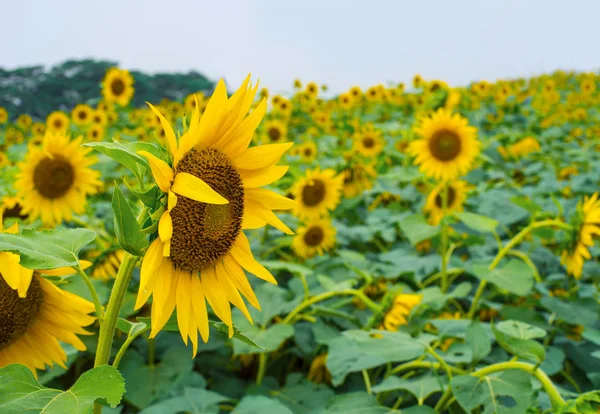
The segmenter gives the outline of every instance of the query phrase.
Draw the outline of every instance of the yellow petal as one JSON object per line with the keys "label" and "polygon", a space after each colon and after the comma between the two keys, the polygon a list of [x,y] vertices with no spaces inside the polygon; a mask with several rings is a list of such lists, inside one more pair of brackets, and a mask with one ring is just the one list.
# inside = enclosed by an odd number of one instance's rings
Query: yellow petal
{"label": "yellow petal", "polygon": [[282,178],[287,172],[290,166],[278,166],[274,166],[258,170],[249,171],[245,170],[240,170],[240,174],[243,180],[245,188],[256,188],[268,185]]}
{"label": "yellow petal", "polygon": [[294,145],[293,141],[288,143],[272,144],[267,145],[255,146],[247,149],[231,161],[237,169],[250,170],[255,170],[269,167],[276,164],[287,150],[289,150]]}
{"label": "yellow petal", "polygon": [[182,196],[189,198],[193,200],[210,204],[227,204],[230,202],[220,195],[210,187],[210,186],[200,179],[188,173],[178,173],[176,176],[172,187],[172,191]]}
{"label": "yellow petal", "polygon": [[146,157],[149,163],[154,178],[159,188],[164,192],[168,192],[171,187],[171,183],[173,182],[173,177],[174,173],[170,166],[162,160],[156,157],[150,153],[146,151],[138,151],[138,154],[142,155]]}
{"label": "yellow petal", "polygon": [[259,203],[272,210],[286,210],[290,209],[295,208],[297,203],[293,200],[278,194],[273,191],[260,188],[248,188],[245,192],[245,198],[254,202]]}
{"label": "yellow petal", "polygon": [[150,285],[151,280],[157,277],[157,274],[163,260],[163,244],[158,237],[148,248],[142,263],[140,273],[140,281],[138,295],[135,306],[135,311],[145,304],[151,293]]}
{"label": "yellow petal", "polygon": [[207,310],[203,287],[199,277],[196,275],[192,275],[191,282],[191,287],[193,298],[192,304],[197,325],[203,340],[206,344],[209,338],[209,330]]}
{"label": "yellow petal", "polygon": [[271,273],[258,262],[254,258],[251,251],[249,243],[246,237],[243,233],[240,233],[230,251],[231,255],[239,265],[249,272],[262,279],[273,284],[277,284],[277,282]]}
{"label": "yellow petal", "polygon": [[0,273],[9,287],[16,290],[20,284],[20,257],[15,254],[7,252],[0,252]]}
{"label": "yellow petal", "polygon": [[260,311],[261,309],[260,304],[242,268],[230,255],[226,255],[223,260],[224,265],[232,282],[241,293],[248,301],[250,304]]}
{"label": "yellow petal", "polygon": [[[77,273],[77,271],[71,267],[63,267],[49,270],[40,270],[40,273],[50,276],[62,276],[71,275]],[[80,266],[82,270],[89,268],[93,263],[85,260],[80,260]]]}
{"label": "yellow petal", "polygon": [[222,287],[217,280],[214,266],[210,265],[201,270],[201,278],[202,284],[205,288],[204,292],[209,303],[215,313],[229,328],[230,338],[233,334],[233,325],[230,306],[228,301],[225,299],[225,295],[222,290]]}
{"label": "yellow petal", "polygon": [[231,130],[229,131],[223,136],[222,141],[226,143],[222,150],[226,154],[231,158],[234,158],[246,150],[251,141],[256,129],[262,120],[266,112],[266,100],[263,99],[256,109],[247,117],[244,120],[235,131]]}
{"label": "yellow petal", "polygon": [[191,307],[190,274],[186,272],[181,274],[178,281],[176,294],[177,319],[180,332],[184,342],[187,345],[189,334],[189,330],[188,332]]}
{"label": "yellow petal", "polygon": [[261,204],[249,200],[245,200],[245,215],[254,216],[259,219],[264,221],[269,224],[281,231],[289,235],[293,235],[295,233],[285,225],[270,209],[265,207]]}
{"label": "yellow petal", "polygon": [[158,232],[161,241],[165,242],[169,241],[172,237],[173,233],[173,228],[172,219],[168,209],[162,215],[159,221]]}
{"label": "yellow petal", "polygon": [[19,284],[18,289],[18,293],[19,297],[24,298],[26,297],[33,275],[33,270],[25,268],[21,266],[20,267]]}
{"label": "yellow petal", "polygon": [[177,151],[177,143],[175,134],[170,124],[166,118],[151,104],[147,102],[154,114],[158,116],[160,120],[162,126],[165,132],[167,147],[171,155],[175,155]]}

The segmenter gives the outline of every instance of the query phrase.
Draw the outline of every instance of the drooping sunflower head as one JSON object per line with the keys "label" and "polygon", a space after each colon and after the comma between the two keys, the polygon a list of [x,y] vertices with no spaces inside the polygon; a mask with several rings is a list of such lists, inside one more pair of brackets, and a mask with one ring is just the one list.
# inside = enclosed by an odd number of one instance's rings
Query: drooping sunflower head
{"label": "drooping sunflower head", "polygon": [[397,331],[399,327],[408,323],[409,316],[413,309],[421,303],[422,299],[422,294],[403,293],[395,296],[391,306],[384,316],[380,329],[390,331]]}
{"label": "drooping sunflower head", "polygon": [[[440,183],[431,191],[427,198],[426,204],[424,208],[424,212],[430,215],[430,222],[434,225],[438,225],[444,215],[444,197],[446,197],[446,213],[450,214],[463,211],[463,204],[467,197],[467,183],[463,181],[455,181],[448,183]],[[443,195],[445,191],[447,195]]]}
{"label": "drooping sunflower head", "polygon": [[65,220],[69,220],[74,212],[79,214],[84,210],[87,196],[96,193],[97,189],[101,186],[100,173],[89,168],[97,161],[94,157],[88,156],[92,149],[81,147],[82,137],[72,140],[65,135],[47,132],[45,136],[41,147],[30,147],[23,162],[19,164],[20,170],[16,177],[15,187],[23,204],[22,214],[28,214],[31,220],[40,217],[44,225],[53,226]]}
{"label": "drooping sunflower head", "polygon": [[428,117],[421,117],[413,131],[420,137],[411,143],[409,149],[410,154],[416,157],[414,161],[415,165],[419,165],[421,171],[431,178],[445,180],[452,180],[468,172],[480,151],[480,144],[476,136],[476,129],[468,124],[468,120],[443,108]]}
{"label": "drooping sunflower head", "polygon": [[88,314],[94,311],[94,306],[89,302],[71,293],[61,290],[38,274],[31,271],[25,295],[21,295],[10,286],[4,275],[0,273],[0,367],[12,364],[22,364],[28,366],[35,374],[37,369],[43,370],[47,364],[52,367],[54,362],[66,369],[67,356],[58,341],[70,344],[80,351],[84,351],[86,347],[76,335],[84,335],[91,334],[82,328],[94,322],[95,318]]}
{"label": "drooping sunflower head", "polygon": [[136,308],[140,307],[153,295],[151,336],[156,335],[168,320],[176,306],[179,327],[184,341],[191,340],[197,352],[198,331],[204,341],[208,341],[208,319],[206,301],[233,334],[230,303],[239,308],[246,317],[251,319],[241,294],[256,308],[260,306],[244,273],[244,269],[269,282],[276,283],[272,275],[254,259],[243,230],[259,228],[269,224],[288,234],[293,233],[272,211],[293,208],[294,202],[272,191],[260,188],[279,180],[287,171],[289,167],[276,165],[293,143],[285,143],[248,147],[257,128],[265,113],[266,104],[264,100],[248,115],[259,87],[249,85],[249,76],[237,91],[229,98],[223,80],[219,81],[201,119],[198,104],[193,112],[189,126],[178,140],[169,121],[156,108],[150,106],[159,119],[165,134],[168,159],[160,159],[149,152],[139,151],[147,158],[157,185],[162,191],[163,212],[158,223],[158,234],[148,249],[141,266],[141,278]]}
{"label": "drooping sunflower head", "polygon": [[371,189],[373,186],[373,181],[377,176],[377,172],[374,167],[374,162],[368,163],[353,163],[343,170],[342,174],[343,178],[343,189],[344,197],[350,198],[363,193],[363,191]]}
{"label": "drooping sunflower head", "polygon": [[89,105],[83,104],[79,104],[71,111],[71,117],[74,124],[80,126],[84,126],[89,124],[92,120],[92,115],[94,111]]}
{"label": "drooping sunflower head", "polygon": [[69,128],[69,119],[67,115],[63,112],[59,111],[56,111],[49,114],[46,121],[46,126],[49,131],[60,134],[66,134]]}
{"label": "drooping sunflower head", "polygon": [[594,245],[594,239],[600,236],[600,201],[598,197],[598,193],[594,193],[591,197],[586,197],[583,203],[579,204],[570,221],[572,228],[564,245],[564,249],[561,256],[561,263],[566,266],[568,274],[572,275],[576,280],[581,278],[584,262],[592,257],[588,249]]}
{"label": "drooping sunflower head", "polygon": [[294,213],[299,217],[303,219],[307,219],[323,217],[336,208],[340,201],[340,195],[343,183],[343,176],[337,175],[333,169],[326,169],[322,171],[318,168],[313,170],[307,170],[305,176],[298,180],[292,188],[292,192],[297,203]]}
{"label": "drooping sunflower head", "polygon": [[310,258],[316,255],[322,255],[333,248],[336,240],[335,236],[336,230],[328,218],[310,220],[304,225],[297,229],[297,233],[292,242],[292,248],[297,256],[306,259]]}
{"label": "drooping sunflower head", "polygon": [[102,95],[107,102],[115,103],[121,106],[127,106],[127,105],[133,96],[134,92],[134,80],[129,71],[116,68],[110,68],[107,72],[102,82]]}

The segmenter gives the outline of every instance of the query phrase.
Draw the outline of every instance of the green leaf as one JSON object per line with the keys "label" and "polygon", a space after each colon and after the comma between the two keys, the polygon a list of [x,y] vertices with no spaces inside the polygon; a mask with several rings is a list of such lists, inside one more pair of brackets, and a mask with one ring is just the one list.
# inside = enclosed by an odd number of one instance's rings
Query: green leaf
{"label": "green leaf", "polygon": [[474,361],[479,361],[485,358],[491,351],[491,339],[486,329],[484,329],[483,324],[478,321],[473,321],[467,329],[466,336],[466,344],[471,348]]}
{"label": "green leaf", "polygon": [[535,213],[541,211],[543,211],[543,208],[529,199],[528,197],[521,196],[517,196],[510,198],[511,199],[509,200],[518,206],[530,212],[531,213]]}
{"label": "green leaf", "polygon": [[597,390],[586,393],[579,395],[576,399],[568,401],[566,405],[559,408],[556,414],[597,414],[600,410],[600,391]]}
{"label": "green leaf", "polygon": [[427,344],[401,332],[392,332],[373,330],[369,332],[360,330],[348,330],[328,342],[329,346],[329,352],[326,365],[332,376],[332,382],[334,386],[340,386],[347,374],[378,366],[390,362],[399,362],[412,360],[423,354]]}
{"label": "green leaf", "polygon": [[440,230],[440,226],[432,226],[428,224],[424,216],[420,214],[414,214],[416,215],[411,215],[402,220],[399,224],[401,229],[412,245],[415,245],[420,242],[431,238],[437,235]]}
{"label": "green leaf", "polygon": [[141,228],[133,212],[118,185],[115,184],[115,188],[113,193],[112,206],[114,213],[114,220],[115,232],[121,247],[126,251],[136,256],[141,256],[144,249],[149,245],[145,235],[140,232]]}
{"label": "green leaf", "polygon": [[442,386],[447,385],[447,380],[428,373],[417,378],[404,379],[394,376],[387,377],[382,383],[372,387],[373,392],[378,393],[399,390],[406,390],[416,397],[419,405],[422,405],[425,399],[431,394],[443,391]]}
{"label": "green leaf", "polygon": [[133,188],[128,184],[127,180],[124,179],[123,182],[127,187],[129,191],[145,205],[153,210],[157,202],[157,201],[163,194],[157,186],[152,186],[148,189],[144,191],[139,191]]}
{"label": "green leaf", "polygon": [[267,413],[288,414],[293,414],[293,412],[287,407],[277,400],[268,398],[268,397],[258,395],[256,396],[247,396],[242,399],[238,405],[232,412],[232,414],[263,414]]}
{"label": "green leaf", "polygon": [[241,354],[264,353],[271,352],[279,348],[282,342],[294,335],[294,329],[291,325],[285,324],[278,324],[271,326],[267,329],[261,329],[255,325],[251,325],[245,318],[236,313],[234,317],[235,324],[254,345],[248,343],[234,338],[232,341],[234,354],[237,355]]}
{"label": "green leaf", "polygon": [[530,339],[544,338],[547,334],[545,330],[523,322],[512,320],[500,321],[496,326],[496,330],[497,329],[505,334],[516,338],[525,340]]}
{"label": "green leaf", "polygon": [[288,262],[278,261],[260,261],[264,266],[271,271],[283,270],[287,270],[291,273],[296,274],[307,276],[311,275],[313,272],[313,270],[307,267],[297,264]]}
{"label": "green leaf", "polygon": [[482,414],[522,414],[526,412],[531,402],[533,395],[530,378],[525,372],[514,370],[507,370],[498,374],[494,374],[478,378],[470,375],[456,376],[451,380],[451,387],[454,395],[459,403],[466,412],[470,413],[479,408],[483,407]]}
{"label": "green leaf", "polygon": [[567,302],[554,297],[547,296],[542,298],[540,302],[545,308],[552,312],[556,313],[557,317],[562,320],[569,323],[574,323],[586,326],[591,325],[598,319],[598,306],[595,302],[588,305],[585,302],[581,301],[579,303]]}
{"label": "green leaf", "polygon": [[492,330],[496,339],[500,346],[510,353],[520,358],[528,359],[537,363],[541,363],[545,357],[545,350],[542,344],[534,340],[528,339],[522,339],[508,335],[497,329],[492,323]]}
{"label": "green leaf", "polygon": [[107,366],[101,366],[85,372],[69,390],[64,392],[56,389],[45,388],[38,383],[33,374],[27,367],[15,364],[0,368],[0,412],[7,414],[27,413],[68,414],[91,413],[93,403],[100,399],[106,400],[111,407],[116,407],[120,402],[125,390],[125,382],[115,367]]}
{"label": "green leaf", "polygon": [[78,256],[81,249],[90,243],[95,239],[96,235],[94,231],[86,229],[64,229],[40,231],[36,231],[29,229],[24,229],[21,234],[0,233],[0,251],[7,251],[20,254],[20,264],[28,269],[41,270],[53,269],[61,267],[71,267],[79,265],[79,261]]}
{"label": "green leaf", "polygon": [[116,141],[111,142],[89,142],[82,145],[91,147],[95,150],[106,155],[127,168],[140,178],[149,167],[147,160],[143,157],[139,155],[134,151]]}
{"label": "green leaf", "polygon": [[302,373],[292,373],[287,378],[285,387],[277,391],[272,392],[274,396],[296,414],[303,414],[318,413],[323,411],[327,403],[335,394],[333,390],[325,384],[320,384],[311,382],[306,379]]}
{"label": "green leaf", "polygon": [[517,259],[511,259],[501,268],[497,268],[491,271],[489,269],[489,265],[483,264],[472,264],[471,270],[475,276],[481,280],[485,280],[495,285],[500,288],[508,291],[517,295],[524,296],[530,292],[534,283],[534,276],[531,268],[521,261]]}
{"label": "green leaf", "polygon": [[146,329],[149,329],[150,325],[149,325],[144,322],[132,322],[122,318],[117,319],[117,328],[129,336],[133,336]]}
{"label": "green leaf", "polygon": [[365,392],[352,392],[334,396],[327,406],[326,414],[384,414],[390,412],[388,408],[380,405],[377,401],[374,395],[368,394]]}
{"label": "green leaf", "polygon": [[205,414],[212,413],[217,414],[219,410],[218,404],[228,400],[228,398],[217,393],[203,389],[199,389],[185,388],[182,396],[167,399],[142,410],[139,414],[170,414],[182,412],[187,412],[195,414]]}
{"label": "green leaf", "polygon": [[470,228],[479,232],[487,232],[489,233],[494,232],[499,223],[498,221],[485,216],[473,213],[467,212],[461,212],[453,214],[463,223]]}
{"label": "green leaf", "polygon": [[435,286],[422,289],[420,292],[423,296],[421,303],[422,305],[426,305],[433,309],[438,310],[442,309],[447,300],[455,298],[465,298],[472,289],[472,284],[468,282],[462,282],[455,287],[451,292],[444,294],[439,287]]}

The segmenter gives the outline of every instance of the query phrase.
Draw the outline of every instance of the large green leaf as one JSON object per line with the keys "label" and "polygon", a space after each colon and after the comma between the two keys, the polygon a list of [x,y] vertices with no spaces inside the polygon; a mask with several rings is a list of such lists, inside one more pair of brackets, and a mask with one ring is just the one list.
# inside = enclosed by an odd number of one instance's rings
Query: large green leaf
{"label": "large green leaf", "polygon": [[344,332],[339,336],[329,341],[329,353],[326,364],[332,376],[332,382],[334,386],[340,385],[344,380],[347,374],[391,362],[409,361],[418,357],[424,353],[427,344],[401,332],[349,330]]}
{"label": "large green leaf", "polygon": [[546,296],[542,298],[540,302],[547,309],[552,312],[556,313],[557,317],[565,322],[583,325],[591,325],[598,320],[598,306],[596,302],[590,303],[581,301],[578,303],[563,301],[555,297]]}
{"label": "large green leaf", "polygon": [[525,339],[507,334],[499,330],[492,324],[492,330],[497,341],[506,351],[518,357],[530,360],[540,364],[545,358],[545,350],[543,345],[536,341],[531,339]]}
{"label": "large green leaf", "polygon": [[182,412],[193,414],[219,414],[219,408],[218,404],[227,400],[228,398],[214,392],[203,389],[184,388],[183,395],[172,398],[166,399],[142,410],[139,414],[170,414]]}
{"label": "large green leaf", "polygon": [[92,147],[93,149],[106,155],[127,168],[140,178],[149,167],[147,160],[143,157],[139,155],[133,150],[118,142],[114,141],[115,142],[92,142],[84,144],[86,146]]}
{"label": "large green leaf", "polygon": [[498,225],[498,221],[485,216],[479,215],[474,213],[466,212],[460,212],[455,214],[465,225],[474,230],[481,232],[485,232],[492,233]]}
{"label": "large green leaf", "polygon": [[518,321],[512,320],[500,321],[496,326],[496,329],[512,337],[525,340],[530,339],[544,338],[546,335],[546,331],[542,329],[526,323]]}
{"label": "large green leaf", "polygon": [[33,374],[27,367],[20,365],[9,365],[0,369],[0,412],[4,414],[22,413],[35,414],[39,413],[54,414],[79,414],[91,413],[94,402],[103,399],[114,408],[119,404],[125,391],[125,383],[123,378],[116,368],[109,366],[100,366],[84,373],[70,389],[64,392],[56,389],[45,388],[38,383]]}
{"label": "large green leaf", "polygon": [[532,289],[534,282],[534,277],[532,269],[520,260],[516,259],[511,259],[501,268],[497,268],[491,271],[488,268],[489,266],[485,264],[474,264],[470,267],[474,275],[479,278],[517,295],[523,296],[528,294]]}
{"label": "large green leaf", "polygon": [[473,321],[467,329],[466,336],[466,344],[471,348],[474,361],[479,361],[486,357],[490,353],[492,348],[491,343],[491,338],[487,331],[483,326],[483,324],[477,321]]}
{"label": "large green leaf", "polygon": [[232,414],[263,414],[267,413],[288,414],[294,414],[291,410],[280,402],[280,401],[263,396],[258,395],[256,396],[247,396],[242,399],[238,405],[232,412]]}
{"label": "large green leaf", "polygon": [[262,329],[249,323],[245,318],[239,316],[239,314],[234,314],[236,327],[248,338],[256,345],[253,345],[235,338],[232,339],[234,354],[268,353],[278,349],[282,342],[294,335],[294,329],[291,325],[285,324],[279,324],[273,325],[266,329]]}
{"label": "large green leaf", "polygon": [[148,241],[145,235],[141,231],[141,227],[138,222],[136,217],[118,185],[115,185],[112,202],[112,206],[114,213],[114,222],[115,232],[121,247],[126,251],[136,256],[141,256],[144,250],[148,245]]}
{"label": "large green leaf", "polygon": [[36,231],[29,229],[24,229],[21,234],[16,234],[0,233],[0,251],[7,251],[20,254],[20,264],[25,267],[31,269],[40,270],[53,269],[61,267],[70,267],[79,265],[78,255],[82,248],[90,243],[95,239],[96,235],[94,231],[86,229],[63,229],[40,231]]}
{"label": "large green leaf", "polygon": [[440,226],[432,226],[428,224],[424,216],[420,214],[416,214],[407,217],[400,222],[400,228],[413,246],[420,242],[431,238],[437,235],[440,230]]}
{"label": "large green leaf", "polygon": [[445,378],[436,377],[430,373],[415,378],[405,379],[394,376],[391,376],[387,378],[381,383],[372,388],[373,392],[378,393],[399,390],[406,390],[416,397],[419,405],[422,405],[428,396],[434,393],[443,391],[443,386],[446,386],[447,382]]}
{"label": "large green leaf", "polygon": [[454,395],[461,406],[470,413],[482,406],[481,414],[522,414],[526,412],[531,402],[533,394],[529,375],[521,371],[509,370],[497,374],[493,374],[479,378],[469,375],[457,376],[452,379],[451,386]]}

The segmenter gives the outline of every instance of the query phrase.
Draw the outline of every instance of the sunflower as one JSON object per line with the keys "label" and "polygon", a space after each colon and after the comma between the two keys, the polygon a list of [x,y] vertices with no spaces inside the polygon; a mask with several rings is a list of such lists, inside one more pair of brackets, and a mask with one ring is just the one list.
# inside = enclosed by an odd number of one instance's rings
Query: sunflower
{"label": "sunflower", "polygon": [[301,158],[305,162],[311,162],[315,160],[317,155],[317,145],[312,141],[308,141],[298,147],[297,153]]}
{"label": "sunflower", "polygon": [[273,119],[265,122],[265,126],[264,130],[269,143],[279,143],[287,141],[287,124],[279,120]]}
{"label": "sunflower", "polygon": [[102,82],[102,94],[105,100],[110,103],[115,103],[121,106],[127,106],[134,94],[134,88],[133,86],[134,80],[129,71],[116,68],[110,68],[107,72]]}
{"label": "sunflower", "polygon": [[318,168],[313,170],[307,170],[305,176],[303,177],[293,185],[291,191],[297,203],[294,213],[300,218],[305,219],[318,218],[324,216],[330,211],[336,208],[340,201],[340,194],[342,187],[343,175],[337,175],[333,169],[327,169],[322,171]]}
{"label": "sunflower", "polygon": [[107,281],[115,278],[124,256],[124,251],[120,249],[97,255],[91,272],[91,277],[95,279],[99,279],[103,281]]}
{"label": "sunflower", "polygon": [[8,120],[8,112],[4,107],[0,107],[0,124],[3,124],[7,122]]}
{"label": "sunflower", "polygon": [[64,219],[70,220],[72,213],[83,213],[85,206],[86,196],[95,193],[101,184],[99,179],[100,173],[89,168],[97,160],[93,157],[87,156],[93,149],[81,147],[82,137],[70,141],[66,135],[56,134],[46,132],[41,148],[30,147],[24,161],[18,165],[21,170],[17,173],[15,185],[23,204],[23,213],[28,214],[31,220],[41,217],[43,224],[47,226],[53,226],[59,223]]}
{"label": "sunflower", "polygon": [[92,113],[91,118],[91,120],[94,125],[106,126],[108,123],[108,117],[107,112],[101,109],[97,109]]}
{"label": "sunflower", "polygon": [[308,83],[305,89],[306,94],[311,97],[314,98],[318,95],[319,89],[318,85],[314,82],[309,82],[311,83]]}
{"label": "sunflower", "polygon": [[409,147],[410,154],[416,157],[414,161],[414,165],[420,165],[420,170],[431,178],[446,180],[453,180],[458,176],[468,172],[480,150],[480,144],[476,137],[477,132],[476,128],[469,126],[467,119],[444,109],[439,109],[429,117],[421,117],[413,131],[421,138],[412,142]]}
{"label": "sunflower", "polygon": [[375,129],[372,124],[368,124],[354,135],[354,150],[358,152],[359,154],[369,158],[376,156],[381,153],[385,145],[385,140],[383,139],[381,131]]}
{"label": "sunflower", "polygon": [[329,354],[325,353],[319,355],[315,357],[311,363],[307,376],[307,380],[316,383],[326,383],[330,384],[332,380],[331,374],[327,368],[326,363],[328,355]]}
{"label": "sunflower", "polygon": [[367,101],[372,102],[377,102],[381,101],[384,96],[384,94],[385,88],[381,85],[376,85],[367,89],[366,93],[365,94]]}
{"label": "sunflower", "polygon": [[[13,218],[26,219],[28,216],[22,213],[22,206],[20,201],[18,197],[10,196],[4,196],[0,201],[0,217],[4,220],[9,218]],[[0,232],[2,229],[2,223],[0,223]],[[1,153],[0,156],[1,159]]]}
{"label": "sunflower", "polygon": [[351,94],[349,93],[344,93],[340,95],[339,94],[338,101],[339,105],[342,109],[346,110],[352,107],[353,102],[353,98]]}
{"label": "sunflower", "polygon": [[348,93],[352,98],[355,101],[359,100],[362,96],[362,91],[360,87],[358,86],[353,86],[348,92]]}
{"label": "sunflower", "polygon": [[22,130],[26,132],[29,131],[30,128],[32,124],[32,119],[29,115],[25,114],[23,114],[18,117],[16,122],[17,124],[21,129]]}
{"label": "sunflower", "polygon": [[194,93],[187,96],[184,101],[184,106],[186,113],[191,114],[195,108],[197,102],[200,107],[200,111],[203,112],[205,105],[205,97],[203,92],[199,91],[199,92]]}
{"label": "sunflower", "polygon": [[431,191],[427,198],[426,204],[424,208],[424,212],[429,214],[431,223],[435,225],[439,224],[444,215],[443,202],[443,192],[446,185],[448,189],[447,191],[446,212],[450,214],[463,211],[463,204],[466,199],[467,183],[463,181],[456,181],[449,183],[440,183]]}
{"label": "sunflower", "polygon": [[425,85],[425,81],[424,80],[420,74],[415,74],[412,81],[412,84],[414,88],[420,88],[424,86]]}
{"label": "sunflower", "polygon": [[582,273],[583,265],[586,259],[590,259],[591,255],[588,248],[594,246],[594,237],[600,236],[600,201],[598,198],[598,193],[594,193],[591,197],[585,197],[583,204],[578,205],[572,224],[575,229],[575,233],[569,243],[567,248],[563,250],[561,257],[561,263],[567,268],[567,273],[571,275],[576,279],[580,279]]}
{"label": "sunflower", "polygon": [[342,173],[343,177],[343,187],[344,197],[350,198],[362,193],[365,190],[371,189],[373,186],[373,179],[377,176],[377,172],[374,167],[374,163],[364,164],[356,163],[346,168]]}
{"label": "sunflower", "polygon": [[84,126],[88,124],[92,121],[92,115],[94,111],[89,105],[83,104],[77,104],[71,113],[71,117],[74,124],[78,126]]}
{"label": "sunflower", "polygon": [[33,136],[36,137],[43,137],[44,134],[46,129],[46,125],[42,123],[38,122],[37,122],[32,125],[31,130]]}
{"label": "sunflower", "polygon": [[244,269],[262,279],[275,284],[274,276],[253,258],[248,240],[242,230],[259,228],[269,224],[288,234],[294,234],[271,210],[291,209],[295,202],[261,187],[279,180],[287,171],[289,167],[276,165],[280,158],[294,143],[287,143],[267,145],[247,148],[266,110],[266,101],[262,101],[252,113],[247,115],[259,87],[249,87],[249,76],[229,99],[224,81],[220,79],[201,119],[196,107],[187,130],[177,141],[174,130],[165,117],[152,106],[166,132],[166,142],[170,158],[167,163],[147,152],[139,152],[148,159],[156,184],[164,192],[164,211],[158,223],[158,236],[149,247],[142,264],[139,290],[135,308],[139,309],[152,295],[151,326],[151,338],[160,331],[176,308],[179,328],[185,344],[190,338],[196,355],[199,330],[203,340],[208,341],[209,330],[206,300],[233,335],[233,328],[230,304],[236,305],[251,322],[250,315],[240,293],[256,308],[260,306],[244,273]]}
{"label": "sunflower", "polygon": [[103,126],[99,124],[95,124],[90,127],[86,133],[86,138],[90,141],[94,142],[98,142],[103,140],[105,134],[105,130]]}
{"label": "sunflower", "polygon": [[56,133],[65,134],[67,133],[69,126],[69,119],[67,115],[63,112],[59,111],[55,111],[48,115],[46,122],[47,129]]}
{"label": "sunflower", "polygon": [[418,294],[410,294],[399,294],[395,297],[391,306],[384,316],[380,329],[394,332],[398,330],[400,326],[408,324],[408,318],[412,310],[422,302],[422,295]]}
{"label": "sunflower", "polygon": [[332,225],[329,219],[323,218],[312,220],[297,229],[296,235],[293,239],[291,246],[297,256],[306,259],[310,258],[316,255],[322,256],[326,252],[332,249],[336,241],[335,237],[336,229]]}

